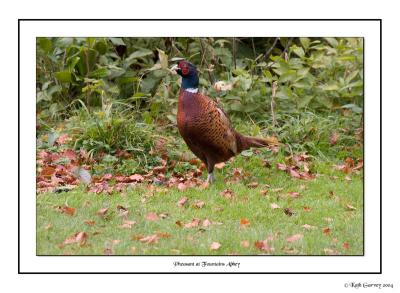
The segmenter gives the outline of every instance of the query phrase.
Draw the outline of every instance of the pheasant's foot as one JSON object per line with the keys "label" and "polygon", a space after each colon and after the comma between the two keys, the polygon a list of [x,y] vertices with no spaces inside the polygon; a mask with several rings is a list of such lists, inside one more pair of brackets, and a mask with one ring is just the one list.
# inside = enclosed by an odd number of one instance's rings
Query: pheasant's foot
{"label": "pheasant's foot", "polygon": [[215,177],[214,177],[213,173],[208,173],[207,181],[206,182],[210,184],[214,182],[215,181]]}

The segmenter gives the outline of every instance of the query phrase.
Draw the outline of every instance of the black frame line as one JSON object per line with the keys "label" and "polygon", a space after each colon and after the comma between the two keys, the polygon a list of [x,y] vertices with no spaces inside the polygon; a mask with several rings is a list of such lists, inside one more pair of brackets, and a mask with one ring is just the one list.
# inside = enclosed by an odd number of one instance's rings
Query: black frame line
{"label": "black frame line", "polygon": [[[284,19],[37,19],[27,18],[25,19],[18,19],[18,274],[382,274],[382,19]],[[378,272],[25,272],[21,271],[20,266],[21,261],[20,254],[20,183],[20,169],[21,165],[20,156],[20,96],[20,72],[21,68],[20,55],[20,24],[24,21],[28,22],[30,21],[49,22],[60,21],[82,21],[86,22],[95,21],[120,21],[124,22],[129,21],[144,21],[149,22],[160,21],[219,21],[223,22],[230,21],[260,22],[277,21],[350,21],[356,22],[365,21],[378,21],[380,26],[380,268]],[[136,256],[114,255],[111,257],[161,257],[165,256],[182,257],[232,257],[236,258],[253,257],[264,257],[261,255],[244,255],[240,256],[220,255],[140,255]],[[298,255],[295,257],[349,257],[353,256],[361,257],[365,256],[365,178],[363,178],[363,255],[339,255],[335,256],[315,255]],[[363,79],[365,80],[365,50],[363,56]],[[104,255],[73,255],[73,257],[90,256],[98,257]],[[264,255],[267,257],[282,256],[293,256],[291,255]],[[365,163],[365,144],[363,144],[363,160]],[[38,257],[61,257],[53,255],[42,255]],[[365,39],[363,37],[363,48],[365,49]],[[363,86],[363,93],[365,96],[365,82]],[[365,130],[365,119],[363,119],[363,127]],[[363,139],[366,136],[364,132]]]}

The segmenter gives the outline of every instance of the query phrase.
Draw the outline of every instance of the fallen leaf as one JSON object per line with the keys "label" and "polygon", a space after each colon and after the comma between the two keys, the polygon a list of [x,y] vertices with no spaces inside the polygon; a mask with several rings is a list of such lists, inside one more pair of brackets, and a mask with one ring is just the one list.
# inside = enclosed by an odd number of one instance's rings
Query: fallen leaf
{"label": "fallen leaf", "polygon": [[49,230],[53,228],[53,225],[51,223],[47,224],[44,228],[45,230]]}
{"label": "fallen leaf", "polygon": [[232,199],[233,195],[234,197],[234,193],[233,191],[229,189],[226,189],[219,194],[226,198],[228,199]]}
{"label": "fallen leaf", "polygon": [[298,252],[298,250],[296,248],[292,247],[286,247],[286,246],[282,249],[285,253],[290,254],[297,254]]}
{"label": "fallen leaf", "polygon": [[331,134],[329,141],[331,145],[335,145],[337,142],[339,136],[337,132],[333,131]]}
{"label": "fallen leaf", "polygon": [[105,216],[109,209],[110,208],[103,208],[99,210],[95,213],[99,216],[102,217],[103,217]]}
{"label": "fallen leaf", "polygon": [[279,170],[283,170],[286,171],[287,167],[285,164],[279,163],[278,162],[277,167]]}
{"label": "fallen leaf", "polygon": [[187,203],[188,199],[187,197],[182,197],[177,203],[178,206],[181,207],[182,207]]}
{"label": "fallen leaf", "polygon": [[178,190],[182,191],[186,189],[188,186],[184,183],[180,182],[182,183],[179,183],[177,187],[178,189]]}
{"label": "fallen leaf", "polygon": [[64,213],[70,216],[73,216],[75,213],[76,209],[72,207],[66,206],[68,205],[64,205],[62,206],[58,206],[57,209],[59,212]]}
{"label": "fallen leaf", "polygon": [[272,252],[274,249],[268,245],[268,241],[266,240],[256,240],[254,244],[257,249],[268,252]]}
{"label": "fallen leaf", "polygon": [[136,225],[136,221],[128,220],[124,220],[122,225],[119,227],[125,229],[130,229],[135,223]]}
{"label": "fallen leaf", "polygon": [[241,241],[241,246],[246,248],[250,246],[248,245],[250,245],[248,240],[245,240]]}
{"label": "fallen leaf", "polygon": [[348,242],[344,242],[342,246],[342,248],[347,250],[348,248],[349,250],[349,243]]}
{"label": "fallen leaf", "polygon": [[63,245],[73,244],[76,243],[82,246],[86,243],[88,236],[85,232],[78,232],[64,240]]}
{"label": "fallen leaf", "polygon": [[250,221],[246,218],[242,218],[240,221],[240,228],[246,228],[250,223]]}
{"label": "fallen leaf", "polygon": [[296,242],[303,238],[303,234],[295,234],[286,238],[286,241],[290,243]]}
{"label": "fallen leaf", "polygon": [[156,232],[156,235],[160,237],[161,238],[170,238],[171,236],[171,234],[163,232]]}
{"label": "fallen leaf", "polygon": [[300,193],[298,192],[289,192],[288,195],[293,198],[298,198],[300,195]]}
{"label": "fallen leaf", "polygon": [[352,180],[350,176],[346,175],[345,178],[345,180],[350,181]]}
{"label": "fallen leaf", "polygon": [[202,224],[203,227],[207,227],[211,225],[211,222],[207,219],[205,219]]}
{"label": "fallen leaf", "polygon": [[194,204],[193,205],[194,207],[199,209],[202,208],[204,208],[202,207],[206,204],[205,203],[204,201],[196,200]]}
{"label": "fallen leaf", "polygon": [[336,250],[335,250],[328,248],[324,248],[324,250],[325,254],[330,255],[337,255],[340,253]]}
{"label": "fallen leaf", "polygon": [[284,213],[288,216],[293,216],[295,213],[296,215],[295,211],[289,208],[285,208],[284,211]]}
{"label": "fallen leaf", "polygon": [[309,212],[313,209],[311,207],[305,206],[304,205],[303,209],[305,212]]}
{"label": "fallen leaf", "polygon": [[246,185],[250,188],[254,188],[258,187],[259,183],[258,185],[258,182],[252,182]]}
{"label": "fallen leaf", "polygon": [[159,216],[161,219],[164,219],[168,217],[170,215],[167,213],[160,213]]}
{"label": "fallen leaf", "polygon": [[272,204],[270,205],[272,209],[279,209],[280,207],[280,206],[274,203],[270,203]]}
{"label": "fallen leaf", "polygon": [[89,226],[94,226],[95,225],[95,221],[91,220],[85,220],[84,223]]}
{"label": "fallen leaf", "polygon": [[301,226],[303,227],[303,228],[307,230],[310,230],[316,227],[313,226],[308,224],[305,224]]}
{"label": "fallen leaf", "polygon": [[150,244],[158,243],[159,237],[157,234],[152,234],[154,235],[150,235],[146,237],[144,237],[140,239],[138,240],[143,243]]}
{"label": "fallen leaf", "polygon": [[220,162],[222,163],[215,164],[215,168],[221,170],[225,165],[225,163],[224,162]]}
{"label": "fallen leaf", "polygon": [[279,192],[283,190],[283,188],[275,188],[271,190],[271,191],[275,193],[275,192]]}
{"label": "fallen leaf", "polygon": [[148,213],[145,217],[146,220],[151,221],[155,221],[159,220],[159,218],[157,214],[152,212]]}
{"label": "fallen leaf", "polygon": [[183,227],[185,225],[180,221],[179,220],[174,223],[179,227]]}
{"label": "fallen leaf", "polygon": [[204,182],[198,187],[202,190],[207,189],[209,187],[209,183],[208,182]]}
{"label": "fallen leaf", "polygon": [[301,177],[300,173],[295,170],[292,168],[290,168],[289,171],[290,176],[292,176],[292,177],[300,179]]}
{"label": "fallen leaf", "polygon": [[353,206],[349,204],[346,204],[346,206],[347,210],[352,211],[356,210],[357,209]]}
{"label": "fallen leaf", "polygon": [[184,224],[185,229],[186,228],[189,228],[198,227],[200,223],[200,219],[195,218],[195,220],[194,218],[191,222]]}
{"label": "fallen leaf", "polygon": [[331,229],[328,227],[327,227],[323,229],[323,233],[326,235],[330,235],[331,233]]}
{"label": "fallen leaf", "polygon": [[211,250],[218,250],[221,246],[221,244],[217,242],[213,242],[210,247]]}
{"label": "fallen leaf", "polygon": [[137,182],[141,182],[145,179],[144,178],[142,175],[138,174],[134,174],[130,176],[129,175],[129,179],[132,181]]}
{"label": "fallen leaf", "polygon": [[104,255],[113,255],[114,254],[112,248],[105,248],[103,252]]}

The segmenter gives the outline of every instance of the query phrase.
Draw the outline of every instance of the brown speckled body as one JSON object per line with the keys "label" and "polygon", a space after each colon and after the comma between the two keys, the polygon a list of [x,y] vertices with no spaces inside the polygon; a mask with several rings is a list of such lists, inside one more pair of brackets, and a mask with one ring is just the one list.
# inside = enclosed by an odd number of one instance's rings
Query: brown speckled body
{"label": "brown speckled body", "polygon": [[181,89],[179,97],[177,119],[178,128],[181,135],[188,146],[193,153],[206,164],[209,173],[212,173],[216,163],[227,161],[231,157],[252,146],[258,147],[267,146],[266,142],[260,139],[242,136],[233,129],[228,118],[222,109],[218,107],[217,103],[206,96],[198,93],[191,93]]}

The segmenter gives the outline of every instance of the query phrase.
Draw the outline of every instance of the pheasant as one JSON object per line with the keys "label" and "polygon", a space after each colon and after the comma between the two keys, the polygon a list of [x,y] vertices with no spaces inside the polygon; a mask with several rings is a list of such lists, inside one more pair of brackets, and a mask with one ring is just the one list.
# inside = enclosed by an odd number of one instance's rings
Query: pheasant
{"label": "pheasant", "polygon": [[207,96],[199,93],[198,89],[199,79],[196,67],[192,63],[185,61],[181,61],[170,70],[182,76],[182,80],[178,103],[177,120],[178,129],[182,137],[189,148],[207,167],[208,173],[207,182],[211,183],[215,181],[213,173],[215,164],[223,162],[251,147],[263,147],[268,146],[268,140],[260,138],[245,136],[239,133],[232,128],[229,118],[222,108],[213,100]]}

